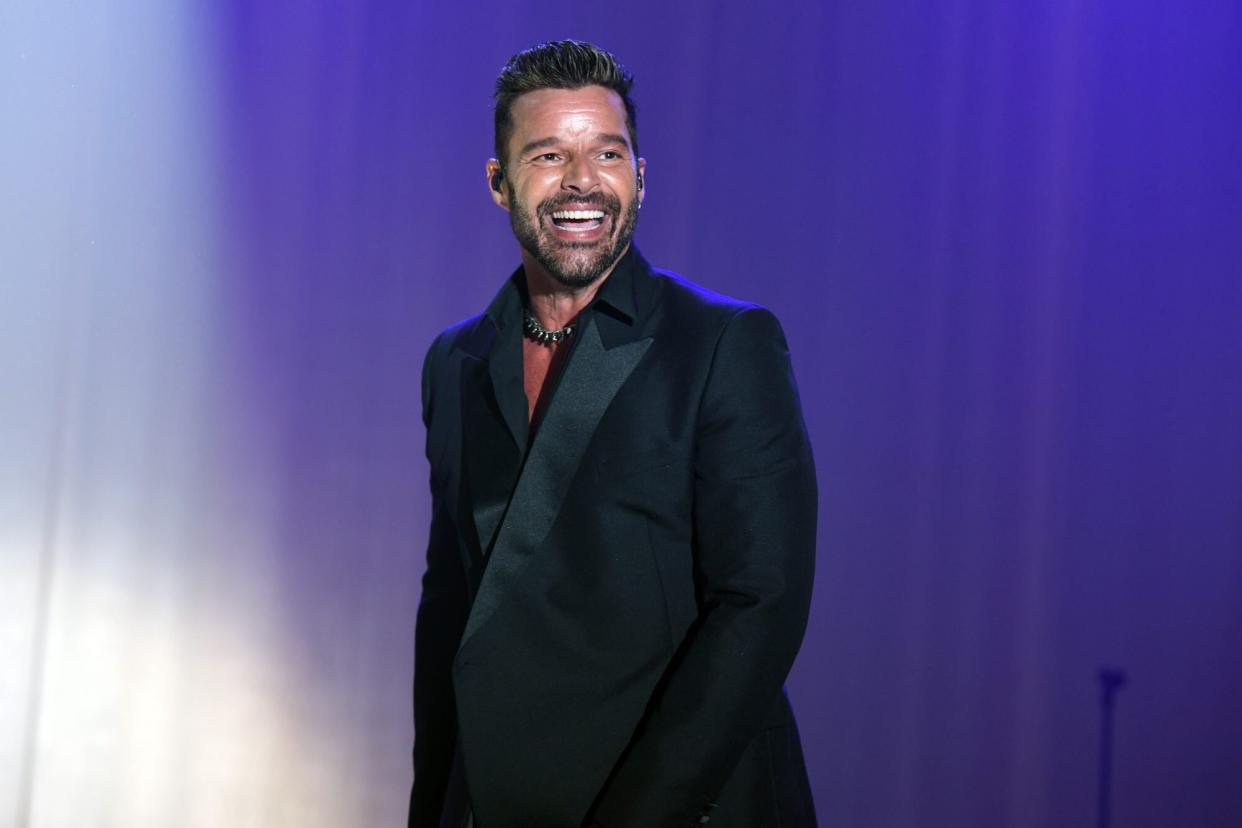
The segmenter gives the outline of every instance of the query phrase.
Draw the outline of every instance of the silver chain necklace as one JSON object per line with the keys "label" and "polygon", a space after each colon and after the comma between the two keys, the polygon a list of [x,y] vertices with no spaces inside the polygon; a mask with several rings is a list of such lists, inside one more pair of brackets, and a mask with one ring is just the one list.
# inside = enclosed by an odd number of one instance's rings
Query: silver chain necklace
{"label": "silver chain necklace", "polygon": [[527,337],[540,344],[555,344],[572,336],[576,328],[576,324],[570,324],[558,330],[553,330],[543,327],[533,316],[529,310],[524,311],[524,332]]}

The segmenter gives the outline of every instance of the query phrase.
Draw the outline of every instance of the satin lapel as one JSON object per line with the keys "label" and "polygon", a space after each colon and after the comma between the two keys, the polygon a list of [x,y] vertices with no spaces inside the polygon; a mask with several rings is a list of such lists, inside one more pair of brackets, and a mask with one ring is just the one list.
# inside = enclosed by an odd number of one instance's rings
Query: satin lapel
{"label": "satin lapel", "polygon": [[528,409],[523,380],[522,338],[519,325],[509,325],[506,329],[499,331],[489,358],[489,372],[502,417],[519,451],[523,451],[528,442]]}
{"label": "satin lapel", "polygon": [[463,361],[461,380],[462,420],[462,466],[478,542],[478,554],[485,555],[495,535],[521,467],[527,427],[526,403],[521,376],[521,340],[511,331],[496,331],[488,325],[491,335],[479,337],[465,349],[471,356]]}
{"label": "satin lapel", "polygon": [[598,424],[611,401],[653,341],[649,337],[606,349],[593,317],[588,320],[570,356],[527,457],[494,544],[462,638],[462,648],[496,610],[502,600],[541,545],[560,510],[570,484]]}

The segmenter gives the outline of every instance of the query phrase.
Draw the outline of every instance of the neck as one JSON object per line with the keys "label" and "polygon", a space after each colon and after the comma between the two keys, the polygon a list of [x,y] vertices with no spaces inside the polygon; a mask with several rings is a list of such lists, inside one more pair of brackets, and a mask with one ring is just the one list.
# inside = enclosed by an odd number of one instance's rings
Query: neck
{"label": "neck", "polygon": [[598,291],[628,250],[628,246],[604,274],[589,284],[578,288],[569,287],[556,279],[523,248],[522,257],[531,312],[540,325],[551,330],[558,330],[573,322],[581,311],[593,300]]}

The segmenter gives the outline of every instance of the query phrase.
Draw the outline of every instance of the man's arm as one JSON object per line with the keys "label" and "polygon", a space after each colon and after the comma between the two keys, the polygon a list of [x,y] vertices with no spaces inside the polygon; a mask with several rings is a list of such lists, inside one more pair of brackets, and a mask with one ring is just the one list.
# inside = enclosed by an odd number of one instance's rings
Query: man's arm
{"label": "man's arm", "polygon": [[812,457],[783,333],[775,317],[765,309],[750,307],[733,316],[720,337],[702,402],[696,436],[694,508],[695,568],[701,612],[665,676],[639,728],[598,801],[592,818],[604,828],[644,828],[697,825],[774,705],[802,640],[808,614],[813,572],[818,498]]}
{"label": "man's arm", "polygon": [[[414,748],[414,777],[408,822],[410,828],[435,828],[439,823],[456,743],[456,717],[452,678],[452,664],[467,617],[468,592],[454,526],[433,481],[432,488],[432,517],[427,550],[427,559],[416,623],[414,686],[415,743]],[[430,436],[435,373],[433,363],[439,344],[438,339],[429,350],[423,366],[422,379],[423,420]],[[434,457],[429,439],[427,449],[429,462]]]}

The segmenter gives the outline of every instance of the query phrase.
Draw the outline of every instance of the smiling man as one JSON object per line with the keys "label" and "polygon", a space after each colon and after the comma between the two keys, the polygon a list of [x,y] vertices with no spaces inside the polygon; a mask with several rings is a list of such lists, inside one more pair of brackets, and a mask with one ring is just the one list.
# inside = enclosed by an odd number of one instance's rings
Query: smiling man
{"label": "smiling man", "polygon": [[632,79],[613,56],[589,44],[561,40],[518,53],[504,68],[496,84],[495,152],[485,167],[492,200],[508,212],[522,260],[485,312],[444,331],[429,350],[421,374],[433,512],[416,634],[414,782],[408,824],[454,828],[641,828],[700,825],[753,828],[814,826],[815,818],[794,717],[782,687],[806,628],[813,571],[817,499],[814,469],[783,332],[770,311],[713,293],[647,263],[631,241],[647,185],[630,91]]}

